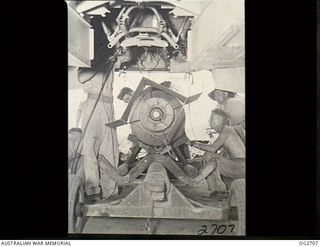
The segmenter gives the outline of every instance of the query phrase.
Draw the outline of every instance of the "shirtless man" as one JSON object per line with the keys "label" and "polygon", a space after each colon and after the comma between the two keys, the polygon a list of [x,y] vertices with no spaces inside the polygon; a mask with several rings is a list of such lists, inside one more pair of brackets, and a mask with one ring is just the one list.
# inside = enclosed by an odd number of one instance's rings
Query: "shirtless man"
{"label": "shirtless man", "polygon": [[[204,165],[215,160],[217,164],[216,168],[207,178],[208,185],[208,189],[217,192],[226,192],[226,187],[225,183],[221,180],[221,175],[227,178],[236,179],[245,177],[245,146],[239,135],[237,133],[232,126],[228,126],[229,117],[227,113],[220,109],[216,109],[212,111],[209,123],[211,128],[215,130],[220,136],[211,144],[205,144],[198,142],[191,142],[192,146],[204,151],[206,151],[203,158]],[[216,153],[216,152],[223,147],[229,158],[226,158]]]}

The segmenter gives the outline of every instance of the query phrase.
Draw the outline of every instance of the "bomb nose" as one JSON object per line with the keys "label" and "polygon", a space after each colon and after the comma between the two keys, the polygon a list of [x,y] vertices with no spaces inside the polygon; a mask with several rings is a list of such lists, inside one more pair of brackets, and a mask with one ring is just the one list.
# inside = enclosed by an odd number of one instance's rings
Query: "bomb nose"
{"label": "bomb nose", "polygon": [[163,109],[161,109],[157,107],[153,108],[150,112],[150,116],[152,120],[157,121],[162,119],[164,114],[162,110]]}

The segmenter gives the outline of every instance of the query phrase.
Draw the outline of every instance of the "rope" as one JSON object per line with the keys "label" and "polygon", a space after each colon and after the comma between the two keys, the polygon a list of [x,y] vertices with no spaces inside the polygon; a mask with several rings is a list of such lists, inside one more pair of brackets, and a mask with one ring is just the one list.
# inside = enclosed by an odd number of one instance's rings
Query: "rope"
{"label": "rope", "polygon": [[[150,72],[151,71],[155,70],[158,66],[162,58],[161,59],[161,55],[163,55],[163,51],[161,50],[159,55],[158,49],[156,54],[158,57],[157,61],[156,58],[152,53],[149,53],[148,49],[147,51],[146,49],[140,59],[138,56],[137,59],[138,60],[137,65],[141,74],[142,74],[142,71],[140,65],[139,67],[139,62],[142,67],[143,67],[144,71]],[[155,60],[156,61],[154,66],[152,68],[148,69],[147,69],[143,63],[145,59],[146,59],[148,54],[151,54],[152,56]],[[149,76],[148,77],[150,80]]]}

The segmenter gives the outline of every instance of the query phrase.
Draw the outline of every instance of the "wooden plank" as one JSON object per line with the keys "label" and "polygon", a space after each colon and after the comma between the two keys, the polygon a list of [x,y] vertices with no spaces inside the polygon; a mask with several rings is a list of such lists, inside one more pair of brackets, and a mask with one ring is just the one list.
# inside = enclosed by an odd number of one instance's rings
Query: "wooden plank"
{"label": "wooden plank", "polygon": [[[151,231],[148,231],[146,225],[147,220],[143,218],[122,218],[94,217],[89,217],[83,229],[82,233],[89,234],[135,234],[144,235],[148,234],[157,235],[194,235],[199,237],[204,236],[209,236],[212,238],[223,236],[233,235],[236,229],[229,221],[206,220],[182,219],[150,219],[150,223]],[[204,224],[207,228],[207,232],[203,232]],[[224,225],[228,227],[224,232]]]}

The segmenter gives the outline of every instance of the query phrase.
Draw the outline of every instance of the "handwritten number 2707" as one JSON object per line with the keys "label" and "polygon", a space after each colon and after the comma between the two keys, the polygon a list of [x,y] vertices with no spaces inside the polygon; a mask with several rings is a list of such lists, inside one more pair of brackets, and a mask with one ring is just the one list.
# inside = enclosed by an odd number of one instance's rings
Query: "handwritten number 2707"
{"label": "handwritten number 2707", "polygon": [[234,229],[235,225],[231,224],[230,225],[226,225],[222,224],[222,225],[215,224],[211,224],[211,227],[206,226],[208,225],[203,225],[200,227],[202,228],[197,231],[198,235],[213,235],[217,233],[218,234],[223,234],[228,229],[230,229],[230,233],[232,233]]}

